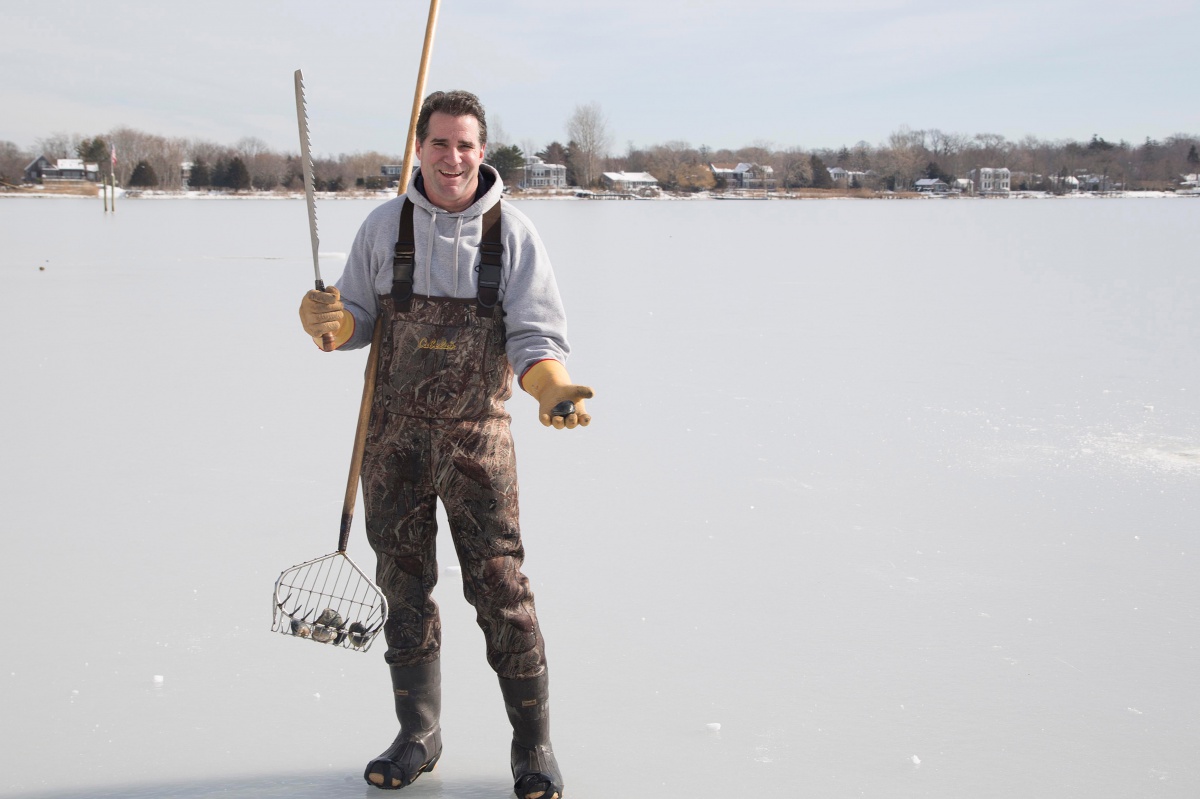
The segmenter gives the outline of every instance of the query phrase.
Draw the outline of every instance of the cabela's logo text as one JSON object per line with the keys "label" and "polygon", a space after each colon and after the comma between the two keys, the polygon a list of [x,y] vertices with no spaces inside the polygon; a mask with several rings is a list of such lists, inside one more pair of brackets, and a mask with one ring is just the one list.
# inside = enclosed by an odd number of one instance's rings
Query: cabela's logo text
{"label": "cabela's logo text", "polygon": [[457,349],[455,342],[444,339],[436,339],[420,338],[418,345],[419,349],[452,351]]}

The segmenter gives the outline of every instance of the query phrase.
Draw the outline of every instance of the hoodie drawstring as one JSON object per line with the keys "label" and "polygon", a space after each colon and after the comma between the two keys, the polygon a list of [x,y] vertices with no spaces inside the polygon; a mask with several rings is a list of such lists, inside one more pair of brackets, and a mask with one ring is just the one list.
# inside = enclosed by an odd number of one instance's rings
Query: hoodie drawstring
{"label": "hoodie drawstring", "polygon": [[463,218],[460,214],[457,219],[456,233],[454,243],[454,296],[458,297],[459,279],[459,246],[461,238],[463,223]]}
{"label": "hoodie drawstring", "polygon": [[[430,213],[429,231],[427,237],[427,249],[424,261],[426,269],[425,280],[426,292],[432,291],[431,267],[434,245],[437,235],[437,218],[439,214],[435,211]],[[459,290],[459,249],[461,241],[463,226],[463,216],[456,216],[456,227],[453,245],[454,259],[454,285],[453,296],[457,297]]]}
{"label": "hoodie drawstring", "polygon": [[434,244],[437,234],[437,213],[434,211],[430,213],[430,219],[429,230],[427,236],[427,251],[424,261],[426,266],[425,287],[427,295],[432,295],[431,263],[432,261]]}

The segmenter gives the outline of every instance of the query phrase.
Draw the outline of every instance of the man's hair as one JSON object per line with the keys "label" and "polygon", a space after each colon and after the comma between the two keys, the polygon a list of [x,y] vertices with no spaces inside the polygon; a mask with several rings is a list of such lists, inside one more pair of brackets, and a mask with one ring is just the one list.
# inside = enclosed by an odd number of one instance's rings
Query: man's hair
{"label": "man's hair", "polygon": [[472,116],[478,121],[480,137],[479,145],[487,145],[487,128],[485,111],[478,97],[468,91],[455,90],[448,92],[436,91],[426,97],[419,113],[416,131],[416,141],[424,142],[428,134],[429,122],[433,113],[438,112],[445,113],[455,117]]}

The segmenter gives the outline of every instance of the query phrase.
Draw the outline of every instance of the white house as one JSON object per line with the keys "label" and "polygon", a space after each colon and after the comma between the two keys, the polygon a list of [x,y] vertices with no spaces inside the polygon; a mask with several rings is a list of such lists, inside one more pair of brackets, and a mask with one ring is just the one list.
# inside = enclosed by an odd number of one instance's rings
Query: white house
{"label": "white house", "polygon": [[604,172],[601,179],[607,189],[631,192],[658,186],[658,181],[654,176],[646,172]]}
{"label": "white house", "polygon": [[991,195],[1008,194],[1011,189],[1011,171],[1006,168],[982,168],[971,171],[971,176],[975,179],[978,193],[982,195]]}
{"label": "white house", "polygon": [[1078,178],[1073,175],[1059,176],[1061,175],[1052,175],[1047,179],[1051,185],[1065,193],[1070,193],[1077,192],[1080,187],[1080,182]]}
{"label": "white house", "polygon": [[748,163],[739,163],[735,169],[735,173],[739,175],[739,185],[744,188],[775,188],[775,183],[773,166]]}
{"label": "white house", "polygon": [[567,188],[566,166],[557,164],[547,164],[540,158],[536,156],[529,156],[525,160],[523,188]]}
{"label": "white house", "polygon": [[738,178],[735,169],[737,165],[730,163],[710,163],[710,169],[713,175],[714,179],[718,181],[718,186],[723,179],[725,187],[736,187]]}
{"label": "white house", "polygon": [[723,179],[727,188],[774,188],[773,166],[742,162],[737,164],[725,163],[710,163],[710,169],[715,179],[719,181]]}
{"label": "white house", "polygon": [[868,173],[861,171],[848,170],[839,166],[835,166],[827,170],[834,184],[843,187],[862,186]]}

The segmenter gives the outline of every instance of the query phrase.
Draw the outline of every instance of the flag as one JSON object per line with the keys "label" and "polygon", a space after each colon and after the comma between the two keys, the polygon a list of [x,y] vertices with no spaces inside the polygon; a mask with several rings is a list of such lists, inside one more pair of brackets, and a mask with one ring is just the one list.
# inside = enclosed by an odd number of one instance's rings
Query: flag
{"label": "flag", "polygon": [[110,145],[111,160],[111,164],[115,167],[117,160],[117,156],[115,150],[115,145]]}

